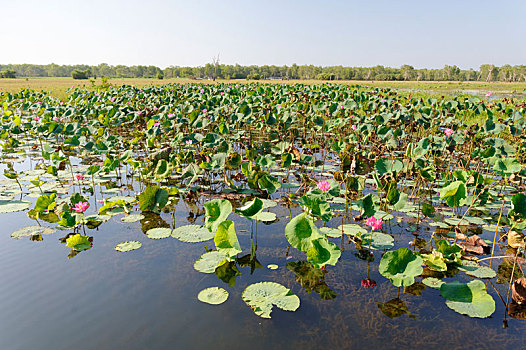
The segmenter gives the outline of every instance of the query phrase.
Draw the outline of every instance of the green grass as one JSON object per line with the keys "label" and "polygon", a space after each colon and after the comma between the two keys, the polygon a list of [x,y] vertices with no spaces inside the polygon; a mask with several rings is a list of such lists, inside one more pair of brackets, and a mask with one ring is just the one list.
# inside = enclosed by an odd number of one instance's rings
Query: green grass
{"label": "green grass", "polygon": [[[326,81],[331,83],[400,89],[439,95],[442,93],[460,93],[464,91],[484,93],[484,92],[524,94],[526,98],[526,83],[484,82],[433,81],[363,81]],[[88,80],[75,80],[71,78],[50,78],[36,77],[32,78],[0,79],[0,91],[14,93],[24,89],[30,89],[38,91],[47,91],[53,96],[62,99],[67,97],[67,90],[73,86],[91,89],[96,89],[101,83],[101,79],[96,79],[93,84]],[[126,84],[139,86],[160,85],[170,83],[196,83],[213,84],[213,81],[205,80],[196,80],[181,78],[160,80],[158,79],[136,78],[115,78],[107,81],[114,86]],[[295,83],[312,84],[318,84],[322,82],[318,80],[296,80],[270,81],[260,80],[261,83],[282,84],[291,84]],[[252,81],[241,79],[239,80],[218,80],[215,82],[244,84]]]}

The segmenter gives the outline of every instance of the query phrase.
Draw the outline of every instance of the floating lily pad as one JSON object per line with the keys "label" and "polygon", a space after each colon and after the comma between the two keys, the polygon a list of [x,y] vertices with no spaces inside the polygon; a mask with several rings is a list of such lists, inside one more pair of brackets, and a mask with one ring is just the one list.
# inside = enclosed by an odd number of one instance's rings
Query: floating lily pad
{"label": "floating lily pad", "polygon": [[368,231],[360,226],[355,224],[345,224],[344,225],[340,225],[337,229],[341,232],[343,228],[343,233],[350,236],[361,236],[362,234],[366,234]]}
{"label": "floating lily pad", "polygon": [[[265,209],[275,207],[279,204],[278,203],[272,200],[264,199],[259,199],[262,201],[263,205],[263,209]],[[284,185],[283,183],[282,188]]]}
{"label": "floating lily pad", "polygon": [[194,269],[200,272],[207,273],[214,273],[217,267],[221,265],[227,258],[224,254],[218,251],[210,251],[205,253],[198,258],[194,264]]}
{"label": "floating lily pad", "polygon": [[83,235],[79,234],[75,234],[66,239],[66,246],[71,248],[77,251],[81,251],[90,249],[91,247],[91,243],[88,236]]}
{"label": "floating lily pad", "polygon": [[441,285],[445,283],[441,280],[433,277],[427,277],[422,280],[422,283],[427,286],[436,289],[440,289]]}
{"label": "floating lily pad", "polygon": [[256,215],[252,218],[258,221],[267,222],[271,222],[276,220],[277,218],[276,214],[271,212],[261,212]]}
{"label": "floating lily pad", "polygon": [[394,240],[392,236],[379,232],[373,232],[372,237],[372,242],[370,242],[371,233],[370,232],[361,235],[362,243],[362,247],[369,247],[369,244],[371,249],[380,250],[386,250],[392,248],[394,245]]}
{"label": "floating lily pad", "polygon": [[286,311],[296,311],[300,305],[300,301],[298,297],[292,293],[289,289],[275,282],[260,282],[248,286],[242,293],[242,298],[249,307],[259,316],[263,318],[271,318],[270,314],[274,305]]}
{"label": "floating lily pad", "polygon": [[278,267],[278,265],[274,264],[271,264],[267,265],[267,268],[271,270],[276,270]]}
{"label": "floating lily pad", "polygon": [[122,217],[121,220],[122,222],[129,223],[137,222],[145,218],[145,216],[141,214],[132,214]]}
{"label": "floating lily pad", "polygon": [[11,237],[17,239],[24,237],[36,235],[49,234],[56,232],[56,230],[52,228],[45,227],[39,226],[27,226],[16,231],[11,234]]}
{"label": "floating lily pad", "polygon": [[340,229],[328,227],[321,227],[319,230],[320,232],[326,234],[328,237],[333,238],[338,238],[342,236],[342,230]]}
{"label": "floating lily pad", "polygon": [[462,261],[462,265],[458,267],[459,270],[464,271],[467,275],[472,276],[478,278],[491,278],[496,277],[497,274],[496,274],[495,270],[485,266],[481,266],[476,263],[477,262],[471,261]]}
{"label": "floating lily pad", "polygon": [[228,298],[228,293],[225,289],[217,287],[211,287],[203,290],[199,292],[198,297],[197,295],[199,301],[213,305],[217,305],[221,304],[227,300]]}
{"label": "floating lily pad", "polygon": [[18,201],[0,201],[0,213],[7,213],[21,211],[26,209],[30,207],[32,203],[33,202],[21,200],[20,201],[16,200]]}
{"label": "floating lily pad", "polygon": [[206,227],[198,225],[186,225],[178,227],[171,232],[172,237],[176,238],[183,242],[191,242],[191,243],[208,241],[214,237],[214,233],[210,232]]}
{"label": "floating lily pad", "polygon": [[173,231],[169,228],[165,228],[161,227],[162,228],[154,228],[147,231],[146,234],[147,237],[153,239],[161,239],[169,237]]}
{"label": "floating lily pad", "polygon": [[138,241],[127,241],[120,243],[115,246],[115,250],[122,252],[126,252],[138,249],[142,246],[142,243]]}
{"label": "floating lily pad", "polygon": [[117,201],[123,201],[128,203],[132,202],[136,200],[136,198],[131,196],[113,196],[106,199],[108,201],[116,202]]}
{"label": "floating lily pad", "polygon": [[486,291],[484,282],[477,280],[473,280],[466,284],[456,281],[449,283],[445,283],[440,287],[441,295],[447,300],[446,305],[453,310],[459,313],[470,317],[485,318],[491,316],[495,310],[495,303],[492,297]]}

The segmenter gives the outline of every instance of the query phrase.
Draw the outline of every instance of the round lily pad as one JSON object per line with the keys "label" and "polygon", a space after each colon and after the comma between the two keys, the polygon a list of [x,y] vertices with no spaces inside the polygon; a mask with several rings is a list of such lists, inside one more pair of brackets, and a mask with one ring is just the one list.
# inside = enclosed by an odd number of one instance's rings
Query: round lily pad
{"label": "round lily pad", "polygon": [[113,196],[106,199],[108,201],[123,201],[128,203],[132,202],[136,200],[136,198],[131,196]]}
{"label": "round lily pad", "polygon": [[32,203],[33,202],[21,200],[17,200],[15,201],[0,201],[0,213],[7,213],[21,211],[26,209],[30,207]]}
{"label": "round lily pad", "polygon": [[138,249],[142,246],[142,243],[138,241],[127,241],[120,243],[115,246],[115,250],[122,252],[126,252]]}
{"label": "round lily pad", "polygon": [[445,283],[440,287],[441,295],[447,300],[446,305],[453,310],[459,313],[470,317],[485,318],[491,316],[495,310],[495,300],[486,291],[485,283],[479,280],[474,280],[467,283],[461,283],[457,281],[450,283]]}
{"label": "round lily pad", "polygon": [[227,300],[228,298],[228,293],[225,289],[217,287],[211,287],[203,290],[199,292],[198,297],[197,295],[199,301],[213,305],[217,305],[221,304]]}
{"label": "round lily pad", "polygon": [[361,234],[362,243],[362,247],[369,247],[369,244],[371,249],[380,250],[386,250],[392,248],[394,245],[394,240],[392,236],[379,232],[374,232],[372,235],[372,242],[369,242],[371,238],[371,233]]}
{"label": "round lily pad", "polygon": [[55,232],[56,232],[56,230],[52,228],[44,227],[34,225],[36,226],[28,226],[20,229],[12,233],[11,236],[13,238],[18,239],[22,237],[31,236],[41,234],[51,234]]}
{"label": "round lily pad", "polygon": [[122,222],[129,223],[137,222],[145,218],[145,216],[141,214],[132,214],[122,217],[121,220]]}
{"label": "round lily pad", "polygon": [[267,268],[271,270],[275,270],[278,269],[278,265],[274,264],[271,264],[267,265]]}
{"label": "round lily pad", "polygon": [[274,305],[286,311],[296,311],[300,305],[300,299],[287,288],[280,284],[273,282],[260,282],[248,286],[242,293],[242,298],[245,302],[255,313],[257,315],[263,318],[271,318],[270,314]]}
{"label": "round lily pad", "polygon": [[485,266],[481,266],[476,263],[477,262],[471,261],[463,261],[461,266],[458,267],[459,270],[464,271],[467,275],[472,276],[478,278],[492,278],[496,276],[497,275],[495,271],[495,270]]}
{"label": "round lily pad", "polygon": [[[260,199],[262,201],[263,205],[263,209],[271,208],[277,206],[277,202],[273,201],[274,200]],[[282,186],[283,188],[283,185]]]}
{"label": "round lily pad", "polygon": [[216,268],[223,262],[225,261],[226,257],[223,253],[216,251],[211,251],[205,253],[199,257],[194,264],[194,269],[200,272],[207,273],[214,273]]}
{"label": "round lily pad", "polygon": [[326,234],[328,237],[333,238],[338,238],[342,236],[342,231],[343,230],[329,227],[322,227],[318,230],[322,233]]}
{"label": "round lily pad", "polygon": [[146,234],[147,237],[153,239],[161,239],[169,237],[172,231],[170,228],[154,228],[147,231]]}
{"label": "round lily pad", "polygon": [[445,283],[441,280],[433,277],[427,277],[422,280],[422,283],[427,286],[436,289],[440,289],[441,285]]}
{"label": "round lily pad", "polygon": [[362,234],[366,234],[368,231],[360,226],[355,224],[345,224],[344,225],[340,225],[337,229],[341,232],[343,228],[343,233],[352,236],[359,236]]}
{"label": "round lily pad", "polygon": [[256,220],[264,222],[270,222],[276,220],[277,217],[275,213],[269,212],[261,212],[257,214],[253,217]]}
{"label": "round lily pad", "polygon": [[171,232],[172,237],[176,238],[183,242],[191,242],[193,243],[198,242],[202,242],[207,241],[214,238],[214,233],[209,231],[207,228],[199,225],[186,225],[178,227]]}

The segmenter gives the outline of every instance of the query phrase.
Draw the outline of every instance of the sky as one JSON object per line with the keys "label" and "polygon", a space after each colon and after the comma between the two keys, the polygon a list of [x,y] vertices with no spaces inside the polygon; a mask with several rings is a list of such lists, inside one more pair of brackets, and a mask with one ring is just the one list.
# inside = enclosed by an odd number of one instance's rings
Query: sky
{"label": "sky", "polygon": [[526,0],[442,0],[438,1],[420,0],[261,0],[257,1],[245,0],[83,0],[0,0],[0,63],[67,64],[153,65],[163,68],[170,66],[202,66],[218,55],[221,64],[272,65],[311,64],[321,66],[370,66],[381,65],[397,68],[406,63],[418,68],[440,68],[446,65],[456,65],[463,69],[478,68],[481,64],[510,65],[526,64]]}

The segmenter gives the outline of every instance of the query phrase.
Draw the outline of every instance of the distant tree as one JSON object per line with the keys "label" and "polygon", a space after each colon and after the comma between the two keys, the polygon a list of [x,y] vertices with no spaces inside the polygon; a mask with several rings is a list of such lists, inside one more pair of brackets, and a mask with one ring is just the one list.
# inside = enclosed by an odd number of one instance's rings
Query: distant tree
{"label": "distant tree", "polygon": [[160,71],[157,75],[157,79],[161,80],[164,79],[164,74],[161,72]]}
{"label": "distant tree", "polygon": [[5,70],[0,72],[0,78],[16,78],[16,71],[12,70]]}
{"label": "distant tree", "polygon": [[73,70],[71,73],[73,79],[88,79],[91,74],[90,68],[86,70]]}

